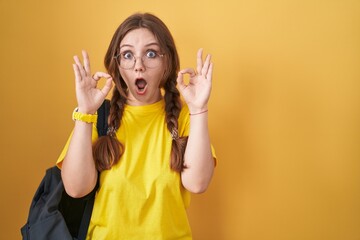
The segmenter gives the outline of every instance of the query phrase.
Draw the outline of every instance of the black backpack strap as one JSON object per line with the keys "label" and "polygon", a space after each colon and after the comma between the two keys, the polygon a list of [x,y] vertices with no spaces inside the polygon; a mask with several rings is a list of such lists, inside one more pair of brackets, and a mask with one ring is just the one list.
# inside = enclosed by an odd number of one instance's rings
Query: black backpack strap
{"label": "black backpack strap", "polygon": [[[98,175],[98,179],[97,184],[94,190],[89,194],[89,198],[85,207],[83,216],[80,224],[78,238],[80,240],[85,240],[86,238],[87,233],[92,213],[95,197],[96,192],[99,186],[99,173]],[[110,109],[110,101],[106,99],[105,100],[100,107],[97,112],[98,114],[97,125],[97,129],[99,137],[107,135],[108,122],[107,120],[109,115]]]}
{"label": "black backpack strap", "polygon": [[[82,218],[79,229],[78,238],[76,239],[81,240],[85,240],[86,238],[87,233],[91,217],[94,203],[95,197],[95,193],[94,191],[94,196],[90,198],[89,199],[86,204]],[[98,187],[98,182],[97,185],[95,188],[96,190]]]}
{"label": "black backpack strap", "polygon": [[106,136],[107,134],[108,122],[108,118],[110,110],[110,101],[106,99],[105,100],[102,104],[98,110],[97,129],[99,137],[102,136]]}

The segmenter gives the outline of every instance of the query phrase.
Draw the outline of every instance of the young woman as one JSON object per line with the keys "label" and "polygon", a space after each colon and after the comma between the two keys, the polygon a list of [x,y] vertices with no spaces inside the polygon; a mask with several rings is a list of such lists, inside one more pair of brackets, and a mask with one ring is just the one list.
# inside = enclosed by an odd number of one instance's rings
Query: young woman
{"label": "young woman", "polygon": [[[83,62],[75,55],[73,67],[75,78],[78,107],[74,130],[56,164],[62,169],[62,177],[66,191],[72,197],[83,197],[93,190],[100,173],[100,184],[95,201],[87,238],[93,239],[191,239],[191,232],[187,218],[186,212],[190,199],[190,193],[200,193],[206,190],[212,178],[215,161],[215,156],[210,143],[208,128],[208,101],[210,97],[213,66],[210,54],[203,60],[201,48],[197,53],[197,70],[189,68],[179,71],[179,60],[174,41],[168,29],[160,19],[153,15],[147,13],[130,15],[116,30],[105,57],[105,66],[108,73],[101,72],[91,73],[89,55],[83,50]],[[112,87],[112,81],[116,84],[112,94],[107,136],[98,138],[94,121],[96,112]],[[97,88],[97,83],[101,77],[107,80],[102,89]],[[187,85],[183,78],[187,73],[191,78]],[[179,89],[183,97],[186,104],[181,104]]]}

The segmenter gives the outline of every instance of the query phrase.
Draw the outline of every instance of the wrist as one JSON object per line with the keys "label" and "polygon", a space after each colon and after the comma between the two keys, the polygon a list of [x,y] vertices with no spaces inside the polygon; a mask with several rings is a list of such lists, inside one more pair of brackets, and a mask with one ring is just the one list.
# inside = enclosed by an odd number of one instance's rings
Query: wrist
{"label": "wrist", "polygon": [[204,110],[193,112],[189,112],[189,115],[192,116],[197,115],[204,114],[208,112],[208,109],[204,109]]}
{"label": "wrist", "polygon": [[81,110],[80,112],[78,107],[76,108],[75,108],[72,114],[72,119],[75,121],[79,121],[89,123],[93,123],[97,122],[97,113],[93,114],[82,113]]}
{"label": "wrist", "polygon": [[202,106],[194,106],[190,104],[188,104],[189,113],[191,114],[201,112],[208,110],[208,105],[206,104]]}
{"label": "wrist", "polygon": [[90,109],[86,107],[77,106],[79,107],[77,107],[78,111],[79,112],[84,114],[88,114],[92,115],[96,114],[97,111],[95,110]]}

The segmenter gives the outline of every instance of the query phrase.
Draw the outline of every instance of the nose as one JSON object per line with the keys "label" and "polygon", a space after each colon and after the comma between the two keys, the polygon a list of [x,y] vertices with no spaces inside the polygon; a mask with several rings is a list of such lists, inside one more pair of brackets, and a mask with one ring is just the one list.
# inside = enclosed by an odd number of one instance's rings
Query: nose
{"label": "nose", "polygon": [[134,61],[135,61],[134,70],[137,71],[144,71],[145,69],[144,62],[143,64],[143,59],[140,57],[136,57]]}

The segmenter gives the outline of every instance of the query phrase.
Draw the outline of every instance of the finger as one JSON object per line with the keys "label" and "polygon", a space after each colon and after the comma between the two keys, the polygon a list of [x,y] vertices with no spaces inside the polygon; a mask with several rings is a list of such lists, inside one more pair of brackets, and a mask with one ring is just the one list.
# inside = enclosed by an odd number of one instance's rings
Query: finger
{"label": "finger", "polygon": [[75,64],[73,64],[73,68],[75,76],[75,80],[78,84],[82,79],[82,78],[77,65]]}
{"label": "finger", "polygon": [[206,79],[210,80],[211,82],[212,78],[213,68],[213,64],[211,61],[209,68],[209,69],[206,75]]}
{"label": "finger", "polygon": [[97,81],[101,78],[111,78],[111,75],[108,74],[103,72],[96,72],[93,76],[92,78],[96,81]]}
{"label": "finger", "polygon": [[201,75],[206,76],[207,73],[209,68],[211,57],[211,56],[209,53],[206,58],[203,66],[201,71]]}
{"label": "finger", "polygon": [[85,50],[82,50],[82,53],[84,61],[84,68],[88,76],[92,75],[91,74],[90,66],[90,62],[88,54]]}
{"label": "finger", "polygon": [[111,89],[113,84],[112,83],[112,78],[110,77],[109,79],[108,77],[104,86],[101,90],[101,92],[105,95],[103,96],[107,96]]}
{"label": "finger", "polygon": [[83,77],[85,74],[85,72],[83,67],[81,63],[79,58],[77,57],[79,56],[74,56],[74,60],[79,70],[79,72]]}
{"label": "finger", "polygon": [[186,87],[186,86],[183,79],[183,73],[181,73],[181,70],[178,74],[177,80],[178,86],[180,91]]}
{"label": "finger", "polygon": [[201,65],[203,65],[202,58],[203,50],[204,49],[200,48],[197,53],[197,72],[200,73],[203,66]]}
{"label": "finger", "polygon": [[185,74],[189,74],[191,78],[192,77],[196,76],[196,73],[194,69],[192,68],[187,68],[182,70],[178,73]]}

